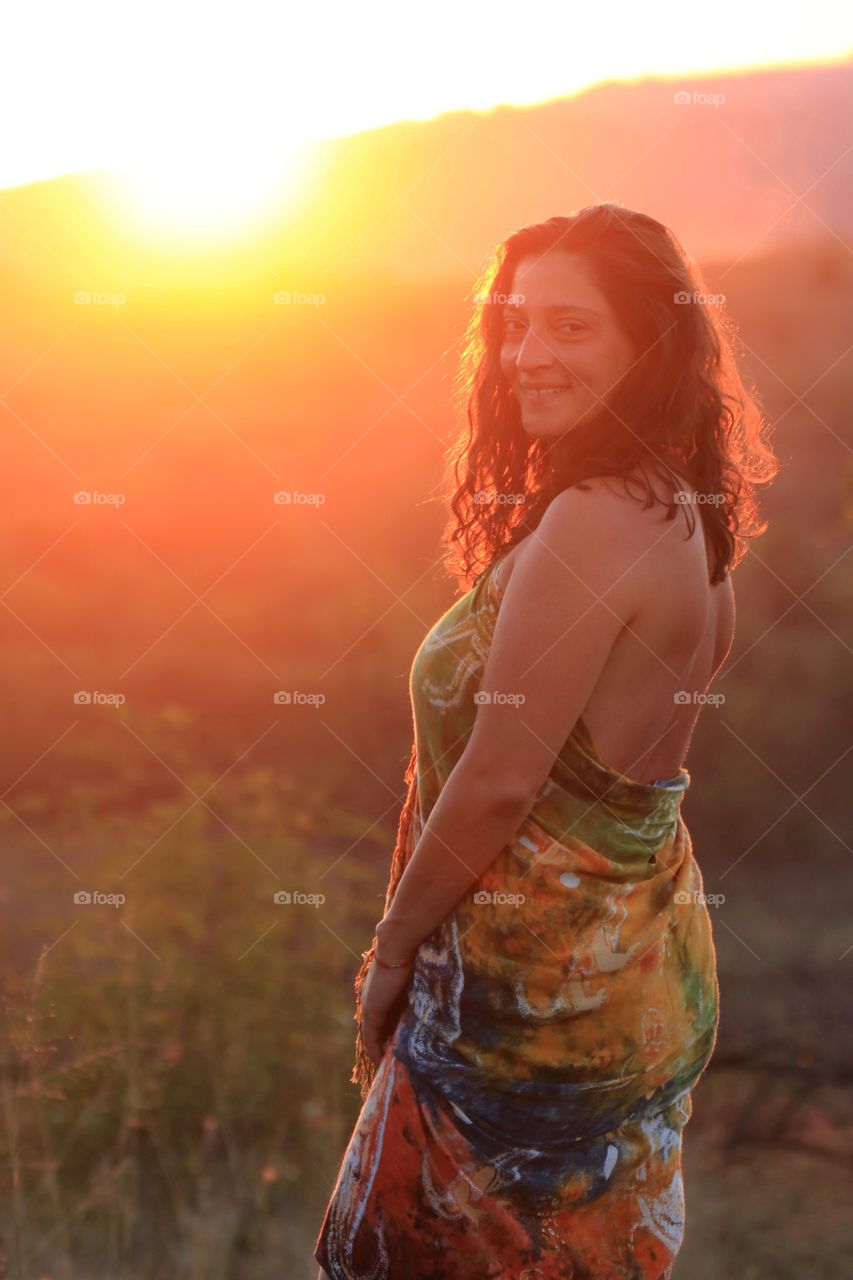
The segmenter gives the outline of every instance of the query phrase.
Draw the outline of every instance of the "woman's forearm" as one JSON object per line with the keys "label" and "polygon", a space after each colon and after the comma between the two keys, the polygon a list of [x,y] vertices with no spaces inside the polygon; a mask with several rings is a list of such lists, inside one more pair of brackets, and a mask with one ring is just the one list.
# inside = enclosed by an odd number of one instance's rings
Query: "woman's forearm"
{"label": "woman's forearm", "polygon": [[429,816],[403,874],[387,913],[376,929],[380,956],[386,963],[395,964],[411,959],[420,944],[448,915],[516,833],[532,807],[532,798],[519,799],[491,779],[483,778],[465,766],[464,756],[453,770]]}

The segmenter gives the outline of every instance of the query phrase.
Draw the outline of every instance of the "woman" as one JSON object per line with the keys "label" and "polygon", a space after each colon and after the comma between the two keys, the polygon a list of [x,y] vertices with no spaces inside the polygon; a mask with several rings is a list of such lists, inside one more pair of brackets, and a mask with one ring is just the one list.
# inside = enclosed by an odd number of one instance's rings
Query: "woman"
{"label": "woman", "polygon": [[456,454],[452,532],[463,584],[487,568],[426,635],[410,672],[415,736],[384,914],[358,977],[356,1081],[365,1099],[322,1224],[313,1257],[330,1280],[456,1280],[491,1277],[659,1280],[669,1275],[685,1229],[680,1140],[692,1110],[691,1092],[714,1051],[719,1014],[715,953],[701,877],[680,808],[691,778],[683,763],[705,694],[732,646],[735,608],[730,575],[759,526],[754,492],[779,469],[756,396],[745,392],[733,360],[731,330],[673,233],[651,217],[604,203],[513,232],[482,279],[457,385],[470,427]]}

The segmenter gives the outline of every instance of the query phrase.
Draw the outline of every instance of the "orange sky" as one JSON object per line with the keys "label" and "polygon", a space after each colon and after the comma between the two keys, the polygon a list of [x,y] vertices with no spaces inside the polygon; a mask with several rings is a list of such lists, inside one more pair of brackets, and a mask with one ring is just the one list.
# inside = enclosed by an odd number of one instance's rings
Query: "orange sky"
{"label": "orange sky", "polygon": [[0,152],[0,188],[85,170],[119,167],[140,169],[163,188],[189,166],[223,199],[237,186],[256,191],[259,199],[279,180],[280,157],[296,141],[351,133],[402,119],[423,119],[457,108],[484,110],[501,103],[525,104],[565,96],[600,81],[658,75],[676,79],[705,72],[850,58],[853,40],[835,0],[812,0],[808,6],[754,7],[730,0],[719,0],[703,19],[687,17],[681,0],[655,0],[641,7],[620,6],[615,24],[611,5],[572,9],[562,0],[530,0],[519,8],[480,1],[439,0],[415,14],[388,0],[367,0],[357,6],[272,8],[256,0],[222,12],[207,4],[157,1],[118,7],[103,0],[83,0],[72,6],[51,9],[49,38],[39,6],[8,7],[0,23],[4,49],[3,118],[14,121]]}

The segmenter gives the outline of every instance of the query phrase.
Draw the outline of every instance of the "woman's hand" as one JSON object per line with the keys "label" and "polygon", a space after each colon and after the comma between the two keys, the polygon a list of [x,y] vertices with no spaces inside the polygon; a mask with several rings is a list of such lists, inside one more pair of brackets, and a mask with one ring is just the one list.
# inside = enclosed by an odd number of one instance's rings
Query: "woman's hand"
{"label": "woman's hand", "polygon": [[361,1033],[365,1049],[372,1063],[378,1069],[384,1052],[385,1044],[392,1034],[405,1004],[405,996],[413,976],[414,961],[403,967],[390,969],[379,966],[374,960],[371,964],[361,993],[362,1015]]}

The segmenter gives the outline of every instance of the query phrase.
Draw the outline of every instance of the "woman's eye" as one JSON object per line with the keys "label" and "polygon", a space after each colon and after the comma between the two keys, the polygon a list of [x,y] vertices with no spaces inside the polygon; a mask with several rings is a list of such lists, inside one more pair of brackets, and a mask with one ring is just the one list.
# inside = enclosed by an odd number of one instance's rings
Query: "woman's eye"
{"label": "woman's eye", "polygon": [[[557,332],[561,334],[568,333],[573,334],[578,331],[583,332],[585,327],[582,323],[576,322],[564,322],[556,326]],[[513,326],[518,326],[525,327],[522,321],[509,317],[505,317],[503,321],[504,330],[508,332],[514,332]]]}

